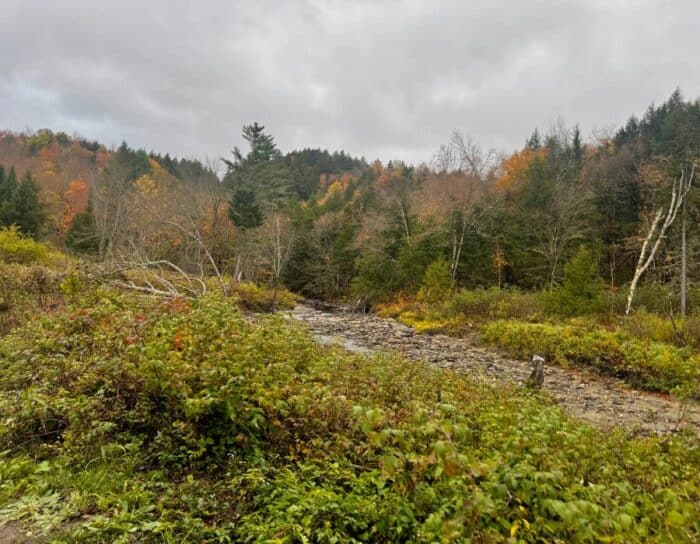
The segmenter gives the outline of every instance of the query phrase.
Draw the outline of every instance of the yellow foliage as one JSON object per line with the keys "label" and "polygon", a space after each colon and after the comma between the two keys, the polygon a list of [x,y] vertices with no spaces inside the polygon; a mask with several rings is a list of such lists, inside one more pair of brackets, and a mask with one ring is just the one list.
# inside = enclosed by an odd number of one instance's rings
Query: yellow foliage
{"label": "yellow foliage", "polygon": [[139,192],[145,195],[151,195],[155,193],[158,189],[158,185],[155,179],[148,174],[144,174],[137,179],[134,183],[135,186]]}

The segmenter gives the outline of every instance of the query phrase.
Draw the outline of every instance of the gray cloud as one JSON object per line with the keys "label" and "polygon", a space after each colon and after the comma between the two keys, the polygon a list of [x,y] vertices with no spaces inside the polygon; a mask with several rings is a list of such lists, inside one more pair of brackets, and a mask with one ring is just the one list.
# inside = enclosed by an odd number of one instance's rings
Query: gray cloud
{"label": "gray cloud", "polygon": [[184,156],[221,156],[240,143],[240,125],[257,120],[268,126],[283,150],[306,146],[341,148],[369,159],[424,161],[458,127],[484,145],[509,150],[519,147],[535,126],[545,129],[558,114],[571,124],[579,122],[585,135],[596,128],[623,122],[631,113],[642,112],[651,101],[663,101],[677,85],[690,97],[700,96],[700,72],[698,66],[700,3],[690,0],[604,1],[575,2],[548,0],[474,2],[390,0],[386,1],[260,0],[255,2],[160,0],[122,2],[5,0],[0,15],[0,129],[49,128],[77,133],[115,145],[125,138],[130,144]]}

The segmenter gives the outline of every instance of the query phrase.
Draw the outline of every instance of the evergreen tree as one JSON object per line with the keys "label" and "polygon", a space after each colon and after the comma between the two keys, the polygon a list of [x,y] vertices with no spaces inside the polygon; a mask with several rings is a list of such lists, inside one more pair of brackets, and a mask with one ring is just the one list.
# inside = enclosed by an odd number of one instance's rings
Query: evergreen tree
{"label": "evergreen tree", "polygon": [[40,233],[46,219],[46,215],[43,204],[39,201],[38,188],[28,172],[18,183],[14,168],[11,168],[8,175],[4,175],[4,169],[0,168],[0,226],[17,225],[23,233],[35,236]]}
{"label": "evergreen tree", "polygon": [[112,160],[125,170],[125,181],[129,182],[138,179],[139,177],[152,171],[150,159],[146,151],[142,149],[138,150],[131,149],[126,142],[122,142]]}
{"label": "evergreen tree", "polygon": [[232,196],[229,202],[229,215],[233,222],[241,228],[252,228],[262,223],[265,209],[274,209],[283,206],[289,198],[289,185],[288,172],[272,136],[264,133],[264,127],[256,122],[252,125],[243,126],[243,138],[250,143],[250,149],[245,158],[237,147],[233,150],[233,161],[224,159],[228,169],[223,181],[232,192]]}
{"label": "evergreen tree", "polygon": [[533,151],[540,149],[541,145],[541,140],[538,129],[535,129],[530,137],[526,143],[526,147]]}
{"label": "evergreen tree", "polygon": [[577,253],[567,262],[564,268],[564,277],[562,285],[545,296],[545,302],[550,312],[560,315],[572,316],[593,313],[600,310],[602,303],[603,285],[598,274],[598,261],[594,253],[586,247],[581,247]]}
{"label": "evergreen tree", "polygon": [[574,129],[573,135],[572,146],[572,151],[574,163],[577,169],[581,166],[583,158],[583,148],[580,130],[577,124]]}
{"label": "evergreen tree", "polygon": [[256,200],[255,193],[251,190],[245,187],[235,188],[229,204],[229,217],[238,228],[245,229],[254,228],[261,225],[263,221],[263,214],[259,204]]}
{"label": "evergreen tree", "polygon": [[99,249],[99,238],[97,232],[97,226],[92,207],[92,202],[90,201],[86,210],[75,215],[66,234],[65,242],[67,246],[75,250],[83,253],[96,254]]}
{"label": "evergreen tree", "polygon": [[17,216],[15,222],[22,230],[25,234],[29,234],[35,236],[40,233],[46,219],[45,209],[39,199],[39,192],[38,188],[29,172],[27,172],[17,187],[15,199],[15,204]]}
{"label": "evergreen tree", "polygon": [[246,158],[248,164],[257,164],[266,163],[281,158],[281,153],[277,148],[271,135],[265,134],[264,127],[256,122],[251,125],[244,126],[242,131],[244,139],[249,142],[250,150]]}

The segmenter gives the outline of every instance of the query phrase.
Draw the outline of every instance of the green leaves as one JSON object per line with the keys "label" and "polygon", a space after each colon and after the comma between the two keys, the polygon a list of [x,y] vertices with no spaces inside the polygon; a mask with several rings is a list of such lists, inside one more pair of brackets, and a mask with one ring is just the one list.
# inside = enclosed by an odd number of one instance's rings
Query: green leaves
{"label": "green leaves", "polygon": [[89,293],[57,316],[43,318],[0,341],[0,449],[9,450],[0,457],[0,521],[15,520],[38,534],[47,533],[70,542],[352,542],[565,541],[569,542],[666,540],[691,541],[698,535],[700,453],[695,436],[679,435],[665,441],[632,439],[622,434],[605,435],[565,418],[558,409],[520,391],[496,392],[456,375],[386,354],[359,356],[317,346],[308,334],[278,316],[243,316],[231,300],[212,295],[189,303],[159,301],[104,291]]}
{"label": "green leaves", "polygon": [[667,344],[631,338],[622,332],[609,332],[593,324],[575,323],[568,325],[558,325],[527,323],[511,320],[498,320],[486,324],[483,330],[483,336],[486,342],[506,349],[519,356],[529,357],[534,353],[539,353],[560,364],[569,362],[594,366],[603,373],[620,376],[633,385],[652,390],[669,392],[678,387],[696,388],[700,374],[700,358],[690,354],[689,350],[675,347]]}

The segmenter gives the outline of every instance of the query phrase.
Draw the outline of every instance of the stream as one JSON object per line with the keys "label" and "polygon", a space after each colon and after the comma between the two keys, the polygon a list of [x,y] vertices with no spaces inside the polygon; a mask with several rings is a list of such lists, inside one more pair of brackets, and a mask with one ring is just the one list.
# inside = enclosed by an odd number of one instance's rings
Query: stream
{"label": "stream", "polygon": [[[306,304],[298,304],[291,316],[305,324],[321,343],[341,346],[352,353],[365,354],[385,350],[395,351],[410,359],[468,374],[471,377],[495,386],[507,384],[522,385],[530,375],[532,363],[511,358],[491,348],[479,346],[475,338],[454,338],[439,334],[431,335],[417,334],[413,329],[393,320],[365,314],[357,314],[339,310],[320,310]],[[681,418],[681,405],[668,395],[645,392],[633,389],[618,379],[602,376],[580,368],[564,368],[546,364],[543,389],[568,413],[601,429],[623,428],[643,434],[665,434],[683,426],[700,433],[700,404],[696,401],[688,403]]]}

